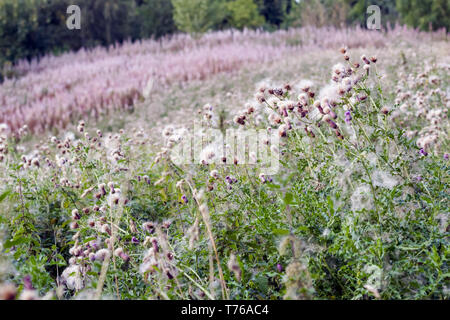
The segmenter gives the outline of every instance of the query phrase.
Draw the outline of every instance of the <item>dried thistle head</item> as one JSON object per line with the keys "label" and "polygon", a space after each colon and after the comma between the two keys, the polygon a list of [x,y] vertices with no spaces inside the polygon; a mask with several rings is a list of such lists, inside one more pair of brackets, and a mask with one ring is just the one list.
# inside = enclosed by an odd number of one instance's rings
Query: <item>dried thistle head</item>
{"label": "dried thistle head", "polygon": [[17,290],[15,286],[13,284],[9,283],[5,283],[0,285],[0,300],[15,300],[17,294]]}
{"label": "dried thistle head", "polygon": [[233,252],[230,256],[227,266],[231,273],[232,271],[237,279],[240,283],[242,275],[242,271],[234,253]]}

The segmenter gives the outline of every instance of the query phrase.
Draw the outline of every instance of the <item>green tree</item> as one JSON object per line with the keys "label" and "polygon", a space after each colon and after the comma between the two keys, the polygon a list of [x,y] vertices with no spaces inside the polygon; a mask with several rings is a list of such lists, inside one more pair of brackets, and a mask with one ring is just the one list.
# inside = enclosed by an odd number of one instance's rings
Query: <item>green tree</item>
{"label": "green tree", "polygon": [[261,26],[265,22],[264,17],[260,15],[257,6],[253,0],[236,0],[231,2],[227,3],[227,7],[230,12],[230,22],[231,26],[239,29],[243,29],[244,27],[248,27],[252,28]]}
{"label": "green tree", "polygon": [[281,26],[286,17],[290,12],[293,5],[294,0],[257,0],[256,2],[259,8],[260,12],[264,17],[267,23],[274,26],[279,27]]}
{"label": "green tree", "polygon": [[301,26],[302,24],[301,16],[302,14],[302,5],[300,1],[293,1],[290,8],[289,12],[285,17],[282,26],[286,29],[290,27],[292,27],[296,28]]}
{"label": "green tree", "polygon": [[158,38],[172,33],[177,29],[173,20],[173,6],[171,1],[163,0],[144,0],[138,3],[137,12],[137,19],[135,24],[137,29],[136,34],[139,38],[144,38],[153,37]]}
{"label": "green tree", "polygon": [[132,23],[135,19],[136,5],[134,1],[126,0],[76,0],[72,3],[79,5],[82,11],[82,20],[81,37],[83,46],[104,45],[108,45],[117,42],[121,42],[128,38],[132,38]]}
{"label": "green tree", "polygon": [[38,11],[33,0],[2,0],[0,3],[0,59],[2,64],[7,61],[12,62],[18,58],[28,58],[33,56],[39,54],[39,44],[33,32],[38,26]]}
{"label": "green tree", "polygon": [[171,0],[174,8],[174,14],[173,18],[177,27],[179,30],[193,34],[201,34],[213,28],[224,20],[226,16],[225,3],[218,0]]}
{"label": "green tree", "polygon": [[396,4],[402,21],[408,25],[413,27],[417,27],[423,30],[429,30],[429,28],[436,29],[445,27],[448,31],[450,27],[450,0],[397,0]]}

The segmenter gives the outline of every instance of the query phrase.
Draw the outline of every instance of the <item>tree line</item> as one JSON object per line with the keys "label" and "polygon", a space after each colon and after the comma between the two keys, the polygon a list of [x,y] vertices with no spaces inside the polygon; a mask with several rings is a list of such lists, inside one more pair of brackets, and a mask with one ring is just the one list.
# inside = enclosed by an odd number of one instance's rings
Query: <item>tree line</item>
{"label": "tree line", "polygon": [[[30,59],[50,52],[56,54],[61,52],[99,45],[104,46],[130,39],[157,38],[179,32],[187,32],[198,35],[209,30],[256,28],[271,30],[308,25],[323,26],[329,25],[358,24],[364,26],[367,18],[366,8],[371,5],[378,5],[381,9],[383,25],[398,21],[425,30],[449,27],[450,0],[267,0],[0,0],[0,66],[13,63],[20,59]],[[81,9],[82,26],[80,30],[70,30],[66,27],[67,7],[73,4],[78,5]]]}

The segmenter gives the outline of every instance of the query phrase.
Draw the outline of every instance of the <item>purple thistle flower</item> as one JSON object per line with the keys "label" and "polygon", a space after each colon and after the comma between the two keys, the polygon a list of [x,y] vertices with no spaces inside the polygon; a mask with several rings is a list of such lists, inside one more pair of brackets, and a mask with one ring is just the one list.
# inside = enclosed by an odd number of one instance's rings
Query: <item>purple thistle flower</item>
{"label": "purple thistle flower", "polygon": [[444,157],[445,160],[449,160],[449,155],[450,154],[446,153],[445,152]]}
{"label": "purple thistle flower", "polygon": [[329,114],[332,119],[337,119],[337,114],[331,110]]}
{"label": "purple thistle flower", "polygon": [[424,156],[427,156],[429,154],[423,149],[424,148],[420,149],[420,154]]}
{"label": "purple thistle flower", "polygon": [[225,179],[227,184],[231,185],[237,182],[238,180],[236,178],[228,176],[227,175]]}
{"label": "purple thistle flower", "polygon": [[133,236],[131,240],[132,243],[135,244],[139,244],[139,240],[135,237]]}
{"label": "purple thistle flower", "polygon": [[31,277],[30,275],[26,275],[23,280],[24,285],[25,289],[29,290],[33,290],[34,289],[32,283]]}
{"label": "purple thistle flower", "polygon": [[331,128],[336,129],[339,127],[337,125],[334,121],[330,120],[329,119],[328,124],[329,124]]}
{"label": "purple thistle flower", "polygon": [[159,252],[159,247],[158,242],[156,238],[152,238],[151,241],[153,248],[155,252]]}
{"label": "purple thistle flower", "polygon": [[277,270],[278,272],[282,272],[283,270],[283,268],[281,264],[277,264]]}
{"label": "purple thistle flower", "polygon": [[345,114],[345,120],[348,125],[351,121],[352,119],[351,113],[350,111],[346,111]]}
{"label": "purple thistle flower", "polygon": [[325,112],[324,112],[322,107],[319,105],[317,107],[319,111],[321,114],[325,114]]}

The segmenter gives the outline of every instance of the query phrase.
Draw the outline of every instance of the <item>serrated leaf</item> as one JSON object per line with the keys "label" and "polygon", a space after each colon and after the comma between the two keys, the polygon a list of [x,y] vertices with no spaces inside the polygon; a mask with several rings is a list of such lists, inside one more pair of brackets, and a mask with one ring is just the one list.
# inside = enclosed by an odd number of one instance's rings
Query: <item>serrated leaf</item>
{"label": "serrated leaf", "polygon": [[24,237],[19,237],[19,238],[11,240],[7,240],[4,244],[4,248],[7,249],[11,248],[12,247],[17,245],[22,244],[29,242],[29,239],[28,239]]}
{"label": "serrated leaf", "polygon": [[293,197],[292,193],[287,192],[285,195],[284,199],[284,203],[287,205],[291,204],[293,200],[294,197]]}

